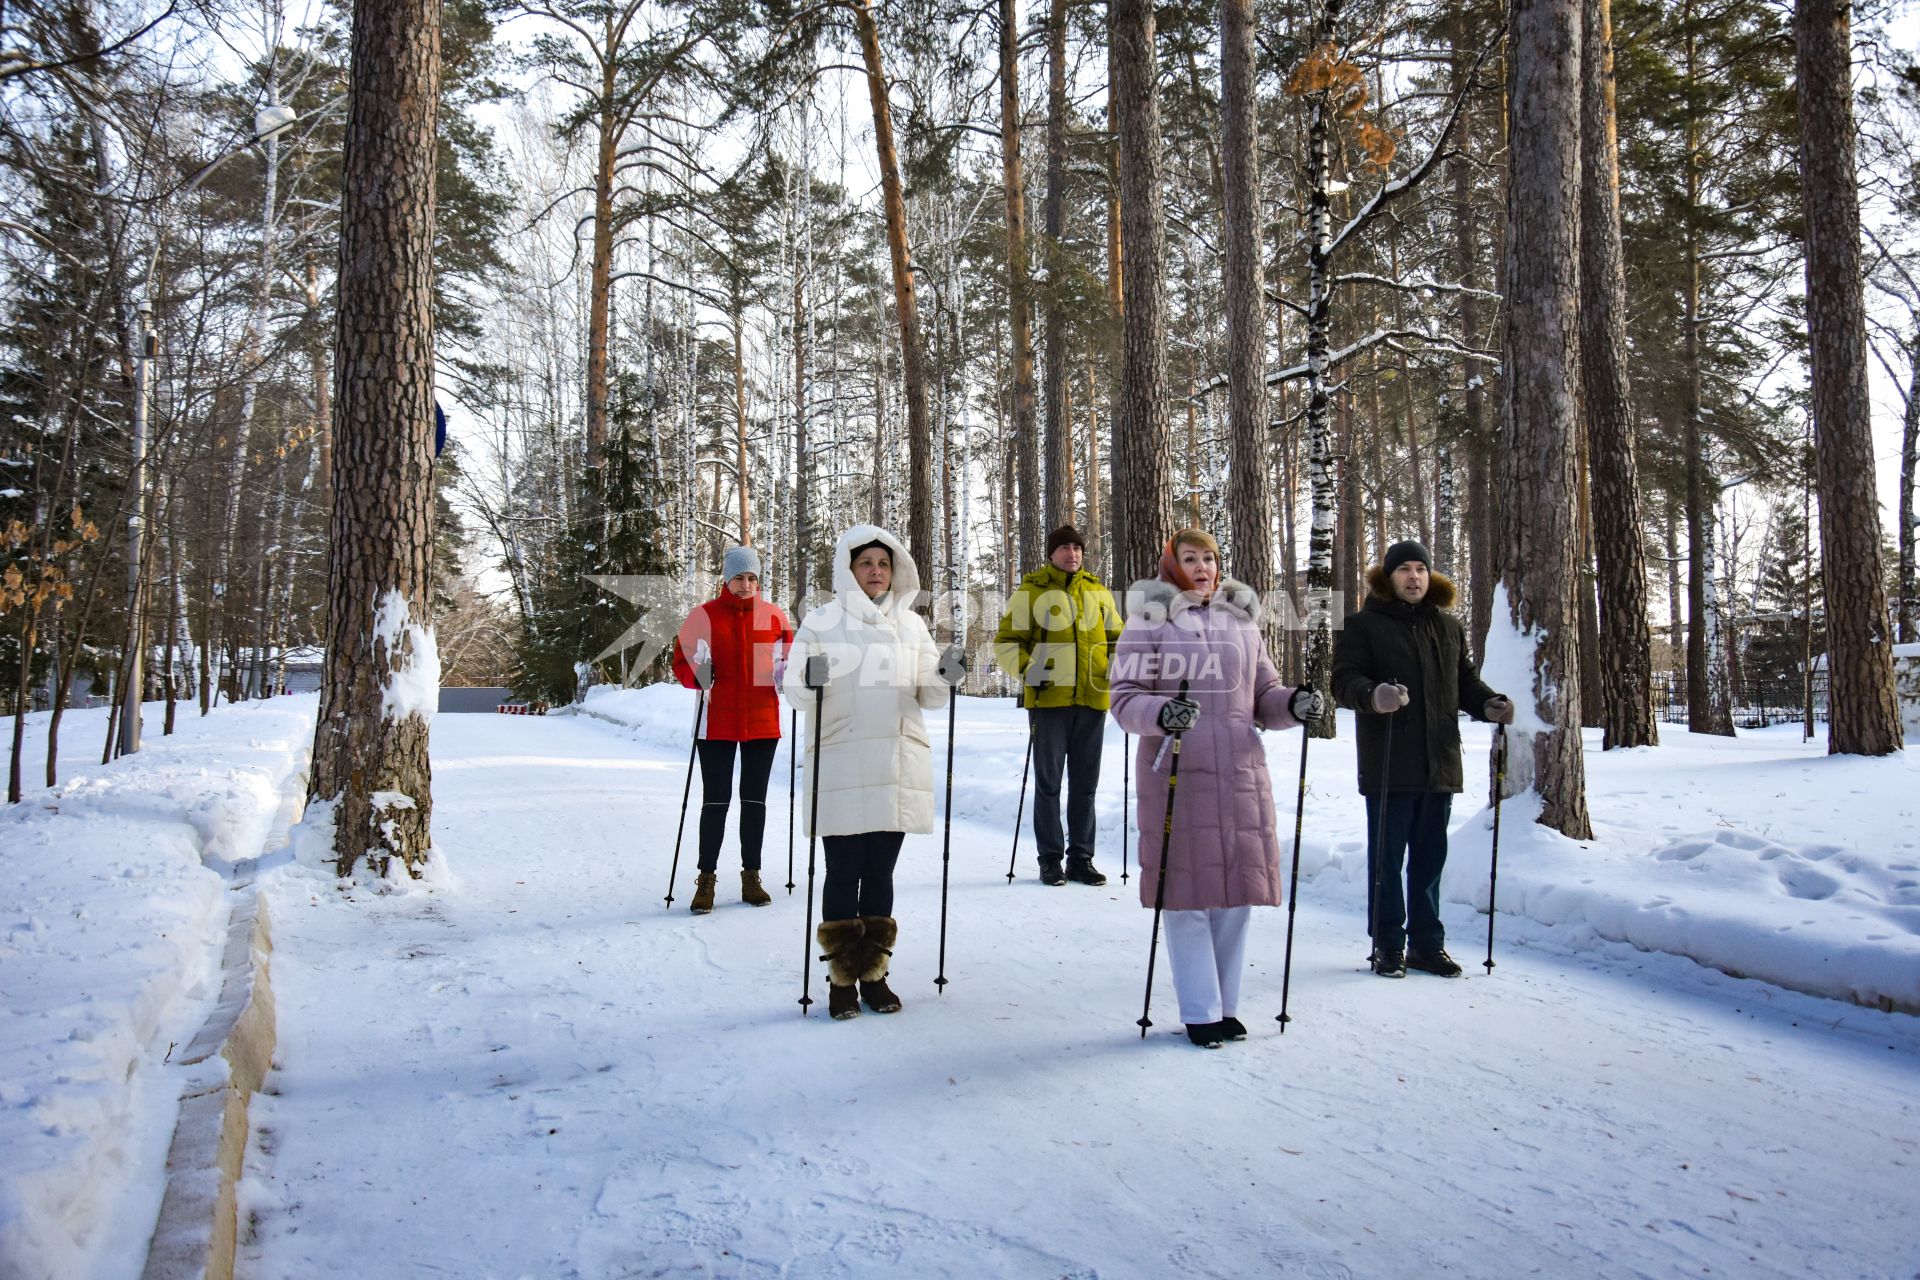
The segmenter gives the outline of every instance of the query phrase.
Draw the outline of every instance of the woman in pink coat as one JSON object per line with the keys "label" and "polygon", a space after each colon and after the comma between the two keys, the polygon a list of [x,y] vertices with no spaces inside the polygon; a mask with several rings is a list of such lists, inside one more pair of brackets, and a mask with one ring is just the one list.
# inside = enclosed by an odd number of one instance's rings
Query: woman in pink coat
{"label": "woman in pink coat", "polygon": [[1250,907],[1282,905],[1278,834],[1271,784],[1258,730],[1293,727],[1324,714],[1325,702],[1313,689],[1284,687],[1266,652],[1258,625],[1259,601],[1253,589],[1222,574],[1216,540],[1200,530],[1184,529],[1163,550],[1159,579],[1136,582],[1128,594],[1128,619],[1110,666],[1113,716],[1125,731],[1141,736],[1137,754],[1142,905],[1153,908],[1158,885],[1172,730],[1183,730],[1170,858],[1167,862],[1163,924],[1182,1020],[1192,1043],[1209,1049],[1247,1035],[1237,1011]]}

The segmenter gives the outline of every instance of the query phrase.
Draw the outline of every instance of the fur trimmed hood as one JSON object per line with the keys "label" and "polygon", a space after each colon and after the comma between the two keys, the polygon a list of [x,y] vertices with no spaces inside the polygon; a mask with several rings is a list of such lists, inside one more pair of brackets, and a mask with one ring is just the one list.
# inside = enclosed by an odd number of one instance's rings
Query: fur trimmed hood
{"label": "fur trimmed hood", "polygon": [[[1420,604],[1429,605],[1438,610],[1449,610],[1458,600],[1458,592],[1453,580],[1443,573],[1434,570],[1430,575],[1428,593]],[[1369,568],[1366,577],[1370,600],[1376,599],[1389,604],[1404,604],[1393,591],[1389,576],[1383,566],[1377,565]]]}
{"label": "fur trimmed hood", "polygon": [[[1126,612],[1129,620],[1160,620],[1178,615],[1203,604],[1198,596],[1159,577],[1135,581],[1126,593]],[[1260,604],[1258,594],[1248,585],[1230,576],[1224,576],[1208,604],[1219,606],[1250,621],[1258,619]]]}

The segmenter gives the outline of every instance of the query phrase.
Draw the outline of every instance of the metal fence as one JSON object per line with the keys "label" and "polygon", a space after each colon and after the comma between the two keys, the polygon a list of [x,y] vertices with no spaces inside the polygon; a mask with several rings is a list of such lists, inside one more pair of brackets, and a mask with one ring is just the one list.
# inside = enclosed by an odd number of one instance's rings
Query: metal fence
{"label": "metal fence", "polygon": [[[1736,728],[1753,729],[1786,723],[1804,722],[1807,689],[1799,675],[1783,677],[1744,680],[1734,691],[1733,720]],[[1686,677],[1682,673],[1656,673],[1652,682],[1652,694],[1656,718],[1665,723],[1683,725],[1689,721]],[[1826,670],[1816,670],[1812,676],[1812,696],[1814,719],[1822,723],[1827,719],[1828,678]]]}

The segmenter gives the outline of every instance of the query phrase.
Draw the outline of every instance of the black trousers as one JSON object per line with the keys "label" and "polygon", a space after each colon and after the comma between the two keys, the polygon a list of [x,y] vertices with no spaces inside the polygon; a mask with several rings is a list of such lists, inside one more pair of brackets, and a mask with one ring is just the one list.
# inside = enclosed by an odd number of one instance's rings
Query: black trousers
{"label": "black trousers", "polygon": [[[1375,847],[1380,833],[1380,795],[1367,795],[1369,871],[1377,874],[1379,889],[1374,901],[1374,939],[1382,950],[1397,951],[1409,946],[1430,955],[1444,946],[1445,934],[1439,915],[1439,886],[1448,850],[1448,825],[1453,794],[1422,791],[1391,791],[1385,799],[1385,850]],[[1405,865],[1405,892],[1402,887],[1402,861]]]}
{"label": "black trousers", "polygon": [[[1064,856],[1091,861],[1096,845],[1095,792],[1100,772],[1106,713],[1082,705],[1056,708],[1035,708],[1029,711],[1032,730],[1035,791],[1033,819],[1038,858],[1042,863],[1061,860]],[[1060,799],[1063,770],[1068,787],[1067,827],[1062,831]]]}
{"label": "black trousers", "polygon": [[743,869],[761,870],[761,850],[766,818],[766,800],[769,778],[779,741],[776,737],[738,742],[705,738],[697,741],[704,798],[700,816],[699,871],[716,871],[731,798],[734,757],[737,747],[741,763],[739,834]]}
{"label": "black trousers", "polygon": [[893,913],[893,872],[905,837],[903,832],[882,831],[850,835],[824,837],[826,873],[821,902],[821,920],[830,921],[867,917],[890,917]]}

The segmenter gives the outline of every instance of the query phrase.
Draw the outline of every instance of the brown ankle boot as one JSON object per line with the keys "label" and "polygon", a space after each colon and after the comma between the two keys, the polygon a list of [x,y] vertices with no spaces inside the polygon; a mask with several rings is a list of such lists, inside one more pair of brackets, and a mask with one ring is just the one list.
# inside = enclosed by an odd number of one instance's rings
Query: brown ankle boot
{"label": "brown ankle boot", "polygon": [[710,913],[713,908],[717,877],[715,872],[700,872],[697,877],[695,893],[691,901],[689,909],[694,914]]}
{"label": "brown ankle boot", "polygon": [[762,885],[760,871],[743,868],[741,896],[744,903],[756,906],[764,906],[772,903],[772,898]]}
{"label": "brown ankle boot", "polygon": [[850,985],[830,985],[828,1006],[831,1017],[836,1020],[847,1020],[858,1016],[861,1012],[859,994],[855,987]]}
{"label": "brown ankle boot", "polygon": [[865,925],[859,987],[861,996],[875,1013],[892,1013],[901,1010],[901,1001],[886,982],[893,945],[897,938],[897,922],[892,917],[867,917],[861,922]]}

